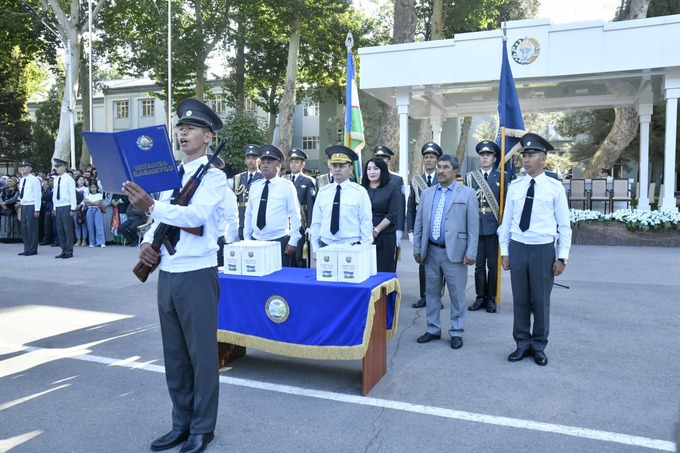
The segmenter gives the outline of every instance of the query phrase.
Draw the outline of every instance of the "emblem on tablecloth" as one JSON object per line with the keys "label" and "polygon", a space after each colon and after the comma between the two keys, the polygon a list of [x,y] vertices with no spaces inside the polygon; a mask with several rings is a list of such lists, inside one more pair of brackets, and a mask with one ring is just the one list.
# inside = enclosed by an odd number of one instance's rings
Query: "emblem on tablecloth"
{"label": "emblem on tablecloth", "polygon": [[265,306],[265,312],[267,316],[272,322],[277,323],[282,323],[286,321],[290,313],[290,309],[288,304],[286,300],[281,296],[277,295],[273,295],[267,299]]}

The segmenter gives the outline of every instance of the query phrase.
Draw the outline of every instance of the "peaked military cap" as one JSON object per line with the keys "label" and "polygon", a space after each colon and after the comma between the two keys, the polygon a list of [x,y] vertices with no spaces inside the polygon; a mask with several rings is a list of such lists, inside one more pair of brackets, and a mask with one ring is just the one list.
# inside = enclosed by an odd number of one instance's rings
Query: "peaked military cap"
{"label": "peaked military cap", "polygon": [[196,99],[188,98],[181,101],[178,105],[177,110],[177,114],[179,118],[176,125],[185,124],[189,124],[202,127],[207,127],[213,132],[217,131],[223,128],[223,122],[215,112],[206,104]]}
{"label": "peaked military cap", "polygon": [[532,133],[527,133],[521,137],[520,142],[523,149],[522,152],[527,152],[531,153],[536,152],[542,152],[546,153],[555,149],[547,140],[536,134]]}
{"label": "peaked military cap", "polygon": [[443,153],[441,147],[437,144],[433,142],[429,142],[424,145],[423,146],[421,150],[421,154],[424,155],[428,153],[432,153],[437,155],[438,157],[442,155]]}
{"label": "peaked military cap", "polygon": [[256,145],[252,144],[249,144],[245,146],[243,150],[244,150],[245,156],[252,155],[259,157],[260,153],[260,147]]}
{"label": "peaked military cap", "polygon": [[54,165],[55,166],[66,166],[67,164],[67,162],[63,160],[56,158],[53,159]]}
{"label": "peaked military cap", "polygon": [[487,140],[483,140],[476,145],[476,151],[478,154],[487,153],[493,153],[497,158],[500,154],[500,148],[495,142]]}
{"label": "peaked military cap", "polygon": [[21,161],[20,166],[26,166],[35,167],[34,163],[30,160],[26,158],[23,158]]}
{"label": "peaked military cap", "polygon": [[332,145],[327,147],[325,151],[326,154],[330,160],[330,163],[343,163],[356,161],[359,158],[356,152],[347,147],[343,145]]}
{"label": "peaked military cap", "polygon": [[275,159],[281,162],[285,161],[285,156],[283,152],[276,146],[271,144],[266,144],[260,147],[260,158],[266,158]]}
{"label": "peaked military cap", "polygon": [[291,159],[301,159],[306,161],[309,157],[303,151],[296,147],[294,147],[289,150],[288,154],[288,158]]}
{"label": "peaked military cap", "polygon": [[382,145],[376,145],[373,150],[374,156],[384,156],[390,159],[393,155],[394,157],[394,152],[386,146]]}

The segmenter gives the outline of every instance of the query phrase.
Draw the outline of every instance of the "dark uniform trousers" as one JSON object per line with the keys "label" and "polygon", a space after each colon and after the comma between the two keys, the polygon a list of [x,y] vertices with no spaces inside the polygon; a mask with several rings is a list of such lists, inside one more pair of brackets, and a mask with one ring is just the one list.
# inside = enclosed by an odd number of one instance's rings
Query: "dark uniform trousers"
{"label": "dark uniform trousers", "polygon": [[307,255],[304,254],[304,246],[308,239],[305,236],[305,228],[300,228],[301,239],[298,242],[294,257],[290,261],[290,267],[304,268],[308,267]]}
{"label": "dark uniform trousers", "polygon": [[29,254],[37,253],[39,232],[38,219],[34,218],[35,208],[33,205],[21,205],[21,218],[20,227],[25,253]]}
{"label": "dark uniform trousers", "polygon": [[[514,310],[513,336],[519,349],[543,351],[548,342],[550,310],[550,296],[552,291],[554,279],[552,268],[555,261],[555,248],[553,243],[537,245],[529,245],[511,240],[509,246],[509,257]],[[531,329],[531,319],[532,311],[534,316],[533,333]]]}
{"label": "dark uniform trousers", "polygon": [[217,311],[220,289],[216,266],[189,272],[173,273],[160,271],[158,281],[158,291],[157,295],[167,384],[173,406],[172,419],[174,430],[187,430],[194,434],[205,434],[215,431],[218,407],[219,385],[218,348],[216,335],[217,327]]}
{"label": "dark uniform trousers", "polygon": [[499,240],[497,234],[492,234],[479,236],[478,246],[475,269],[475,284],[477,299],[482,298],[487,301],[495,301],[497,288],[498,256],[498,252]]}
{"label": "dark uniform trousers", "polygon": [[57,233],[59,244],[64,254],[73,254],[74,232],[73,220],[70,214],[70,206],[61,206],[55,208]]}

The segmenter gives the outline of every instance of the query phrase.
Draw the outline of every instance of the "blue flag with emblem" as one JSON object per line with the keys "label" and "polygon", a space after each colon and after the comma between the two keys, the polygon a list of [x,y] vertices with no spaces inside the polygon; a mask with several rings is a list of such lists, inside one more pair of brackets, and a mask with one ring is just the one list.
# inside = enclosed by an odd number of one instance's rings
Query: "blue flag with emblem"
{"label": "blue flag with emblem", "polygon": [[[505,169],[511,179],[514,174],[514,165],[513,156],[518,152],[521,147],[519,141],[525,132],[524,124],[515,84],[508,58],[506,38],[505,35],[503,39],[502,62],[499,89],[498,109],[499,123],[498,131],[496,141],[499,146],[504,152],[505,160]],[[503,145],[503,135],[506,139]],[[496,165],[500,165],[499,161]],[[505,130],[503,134],[503,127]]]}
{"label": "blue flag with emblem", "polygon": [[346,97],[344,145],[356,152],[359,158],[354,163],[353,175],[359,183],[362,175],[361,151],[365,145],[365,140],[363,122],[359,102],[358,89],[356,81],[353,55],[351,51],[353,44],[352,32],[348,32],[346,41],[347,51]]}

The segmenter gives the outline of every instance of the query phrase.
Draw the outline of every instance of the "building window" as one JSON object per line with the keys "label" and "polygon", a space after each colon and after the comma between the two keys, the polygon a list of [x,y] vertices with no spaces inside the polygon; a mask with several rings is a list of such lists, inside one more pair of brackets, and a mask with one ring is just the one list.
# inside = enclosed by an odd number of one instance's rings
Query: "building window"
{"label": "building window", "polygon": [[319,143],[319,137],[317,136],[310,136],[306,137],[302,137],[302,149],[305,150],[314,150],[318,149]]}
{"label": "building window", "polygon": [[116,101],[115,103],[114,101],[115,111],[115,118],[128,118],[129,116],[129,102],[127,101]]}
{"label": "building window", "polygon": [[255,112],[257,109],[257,105],[254,100],[250,98],[246,98],[245,101],[245,111]]}
{"label": "building window", "polygon": [[337,142],[339,143],[343,143],[344,145],[344,131],[345,133],[344,128],[339,128],[337,131]]}
{"label": "building window", "polygon": [[153,99],[145,99],[141,101],[142,106],[141,104],[142,116],[145,117],[151,117],[155,116],[155,100]]}
{"label": "building window", "polygon": [[224,95],[220,94],[215,94],[212,98],[208,100],[208,104],[212,109],[217,115],[225,113],[226,109],[226,100]]}
{"label": "building window", "polygon": [[319,107],[317,103],[312,101],[305,101],[303,105],[304,107],[304,112],[303,114],[305,117],[310,116],[318,116],[318,113]]}
{"label": "building window", "polygon": [[76,121],[79,122],[83,122],[83,112],[81,111],[76,111]]}

